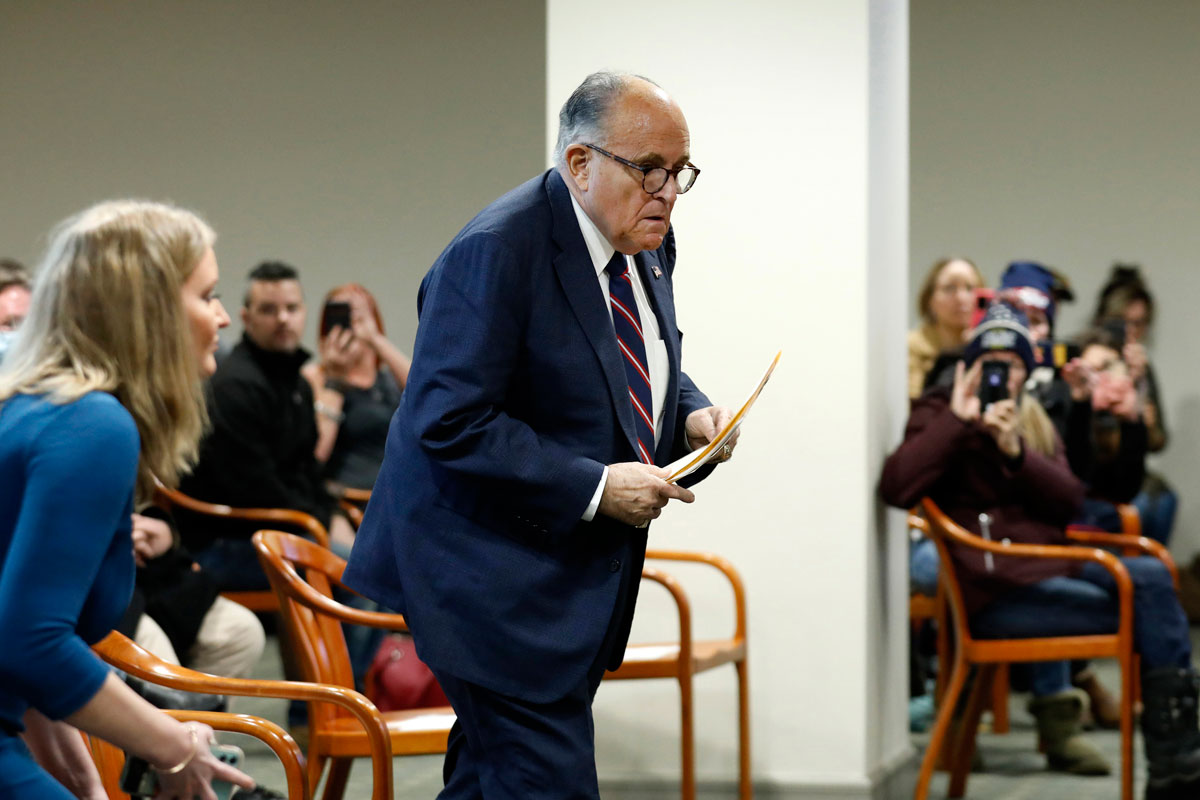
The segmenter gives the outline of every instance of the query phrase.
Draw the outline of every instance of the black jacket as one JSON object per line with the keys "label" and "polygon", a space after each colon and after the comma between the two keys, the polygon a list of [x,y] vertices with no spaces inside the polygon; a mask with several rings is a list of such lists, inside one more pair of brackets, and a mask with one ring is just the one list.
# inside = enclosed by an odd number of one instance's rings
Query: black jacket
{"label": "black jacket", "polygon": [[[310,355],[301,349],[289,354],[263,350],[245,337],[221,362],[206,391],[213,429],[201,444],[200,459],[195,471],[181,482],[180,490],[200,500],[238,507],[285,508],[308,512],[327,525],[334,502],[321,485],[319,466],[313,454],[317,436],[312,389],[299,370]],[[197,552],[217,538],[249,538],[257,527],[253,524],[216,522],[211,518],[180,513],[176,516],[185,545]]]}

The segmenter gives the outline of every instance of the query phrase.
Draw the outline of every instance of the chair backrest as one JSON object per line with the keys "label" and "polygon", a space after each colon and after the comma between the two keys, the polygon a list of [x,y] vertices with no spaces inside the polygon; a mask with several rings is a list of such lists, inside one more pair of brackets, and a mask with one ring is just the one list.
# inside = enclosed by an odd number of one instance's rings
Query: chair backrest
{"label": "chair backrest", "polygon": [[[354,679],[341,623],[328,611],[347,608],[333,599],[333,585],[340,587],[345,561],[324,547],[301,537],[279,531],[265,530],[255,533],[253,540],[261,563],[279,602],[281,615],[305,680],[354,688]],[[343,709],[327,704],[317,704],[311,712],[326,720],[349,715]]]}
{"label": "chair backrest", "polygon": [[323,524],[310,514],[292,509],[266,508],[241,508],[198,500],[176,490],[160,485],[156,486],[155,503],[166,510],[177,508],[200,515],[219,518],[244,520],[254,522],[269,523],[274,526],[306,534],[323,546],[328,547],[329,536]]}

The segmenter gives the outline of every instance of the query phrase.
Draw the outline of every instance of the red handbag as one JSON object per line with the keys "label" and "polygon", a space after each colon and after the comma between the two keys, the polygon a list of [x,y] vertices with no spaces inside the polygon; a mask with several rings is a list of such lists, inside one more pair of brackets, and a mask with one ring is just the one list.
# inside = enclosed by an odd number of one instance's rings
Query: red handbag
{"label": "red handbag", "polygon": [[417,656],[412,638],[408,636],[392,634],[385,637],[374,657],[365,680],[366,695],[382,712],[450,705],[449,701],[430,670]]}

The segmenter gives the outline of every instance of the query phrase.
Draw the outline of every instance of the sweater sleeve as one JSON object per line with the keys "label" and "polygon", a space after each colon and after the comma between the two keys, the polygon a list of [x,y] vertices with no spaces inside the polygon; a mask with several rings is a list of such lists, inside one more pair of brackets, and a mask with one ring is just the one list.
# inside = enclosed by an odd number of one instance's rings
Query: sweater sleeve
{"label": "sweater sleeve", "polygon": [[[76,631],[107,556],[117,547],[116,532],[129,529],[129,511],[139,455],[139,437],[130,415],[109,395],[89,395],[63,408],[45,428],[31,437],[19,516],[3,563],[0,602],[0,684],[52,719],[60,719],[81,708],[99,689],[109,671]],[[127,596],[112,599],[117,610],[129,601]]]}
{"label": "sweater sleeve", "polygon": [[953,455],[961,449],[971,429],[951,411],[945,393],[930,391],[914,402],[903,442],[885,462],[880,482],[880,492],[884,501],[891,505],[906,509],[916,504],[937,482],[951,463]]}

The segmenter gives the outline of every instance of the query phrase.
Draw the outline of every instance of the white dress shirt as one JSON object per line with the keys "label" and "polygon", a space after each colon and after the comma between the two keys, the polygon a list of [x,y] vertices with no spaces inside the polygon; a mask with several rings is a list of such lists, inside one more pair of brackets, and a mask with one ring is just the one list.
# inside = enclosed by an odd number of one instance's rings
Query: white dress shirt
{"label": "white dress shirt", "polygon": [[[630,275],[634,296],[643,332],[651,386],[655,441],[656,446],[661,437],[661,429],[669,372],[669,362],[666,348],[659,331],[658,321],[645,289],[642,284],[641,277],[632,256],[624,255]],[[572,195],[571,201],[606,304],[612,315],[609,287],[609,277],[605,269],[616,248],[606,239]],[[590,522],[595,516],[608,476],[607,464],[591,501],[582,518]]]}

